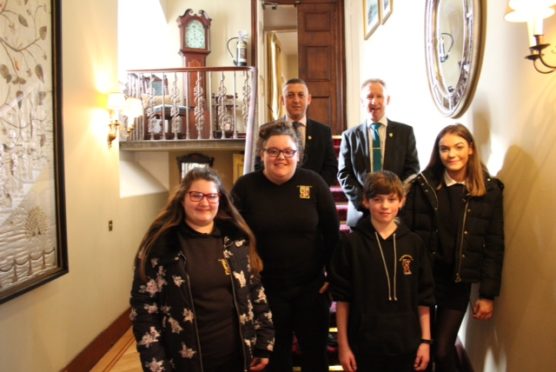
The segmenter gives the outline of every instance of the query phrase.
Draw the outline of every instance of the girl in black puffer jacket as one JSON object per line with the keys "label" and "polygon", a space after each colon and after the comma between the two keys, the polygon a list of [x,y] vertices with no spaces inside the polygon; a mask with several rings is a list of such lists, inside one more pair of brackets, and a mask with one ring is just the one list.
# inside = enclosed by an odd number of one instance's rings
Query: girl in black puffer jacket
{"label": "girl in black puffer jacket", "polygon": [[436,138],[430,161],[425,170],[410,181],[407,201],[401,215],[405,223],[423,239],[431,255],[435,285],[436,308],[432,313],[434,345],[434,359],[437,372],[455,371],[455,341],[470,298],[471,283],[479,282],[479,297],[473,305],[473,316],[477,319],[491,319],[494,309],[494,298],[499,295],[504,247],[503,214],[503,183],[490,176],[481,161],[471,133],[461,123],[445,127]]}

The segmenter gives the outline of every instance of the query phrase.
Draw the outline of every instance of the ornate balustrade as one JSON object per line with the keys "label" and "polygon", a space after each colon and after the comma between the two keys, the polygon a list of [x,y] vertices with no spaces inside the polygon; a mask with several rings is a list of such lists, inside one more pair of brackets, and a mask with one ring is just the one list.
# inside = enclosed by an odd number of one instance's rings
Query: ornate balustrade
{"label": "ornate balustrade", "polygon": [[120,137],[120,149],[127,151],[147,151],[181,149],[195,150],[200,149],[222,149],[245,150],[244,171],[252,170],[252,159],[254,140],[253,135],[255,126],[256,86],[257,78],[256,69],[252,67],[210,67],[180,68],[129,70],[126,85],[126,96],[140,98],[145,113],[134,121],[132,130],[128,132],[123,127]]}

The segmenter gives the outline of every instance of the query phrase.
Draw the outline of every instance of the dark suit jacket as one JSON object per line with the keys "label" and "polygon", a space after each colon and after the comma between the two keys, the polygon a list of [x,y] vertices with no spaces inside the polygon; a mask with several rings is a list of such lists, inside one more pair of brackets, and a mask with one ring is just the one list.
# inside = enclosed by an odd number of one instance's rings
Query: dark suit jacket
{"label": "dark suit jacket", "polygon": [[306,133],[304,154],[301,166],[304,168],[313,170],[322,176],[329,186],[337,183],[338,161],[333,145],[331,128],[328,126],[310,119],[307,119]]}
{"label": "dark suit jacket", "polygon": [[[307,118],[307,123],[305,133],[305,147],[302,159],[299,165],[303,168],[312,170],[318,173],[326,181],[328,185],[332,185],[336,183],[337,179],[338,165],[338,161],[333,147],[332,134],[331,130],[328,126]],[[263,166],[258,155],[255,160],[255,170],[262,169]]]}
{"label": "dark suit jacket", "polygon": [[[370,171],[370,141],[366,124],[362,122],[359,126],[343,131],[340,149],[338,179],[349,201],[347,223],[353,227],[362,214],[362,189],[367,175]],[[413,128],[409,125],[388,120],[383,163],[383,169],[396,173],[402,181],[408,177],[419,172],[419,165]]]}

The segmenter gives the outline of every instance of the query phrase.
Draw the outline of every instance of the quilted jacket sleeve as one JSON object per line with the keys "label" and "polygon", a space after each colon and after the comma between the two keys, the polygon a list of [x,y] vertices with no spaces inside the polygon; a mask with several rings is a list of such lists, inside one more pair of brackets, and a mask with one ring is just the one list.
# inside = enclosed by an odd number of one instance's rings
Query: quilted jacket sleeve
{"label": "quilted jacket sleeve", "polygon": [[486,233],[483,259],[481,263],[481,275],[479,293],[480,296],[486,298],[493,298],[499,295],[501,285],[501,281],[504,251],[504,245],[503,200],[503,185],[498,179],[493,179],[494,188],[487,196],[488,200],[488,204],[492,210],[492,217],[488,222],[487,233]]}
{"label": "quilted jacket sleeve", "polygon": [[274,342],[274,331],[271,312],[268,303],[264,290],[259,277],[255,275],[251,274],[251,288],[250,292],[251,296],[251,301],[253,305],[254,319],[254,325],[256,333],[256,343],[253,352],[255,357],[261,357],[268,358],[273,350]]}
{"label": "quilted jacket sleeve", "polygon": [[144,371],[172,371],[173,368],[168,359],[164,348],[161,344],[162,330],[161,317],[161,309],[159,309],[159,297],[161,288],[164,284],[164,281],[157,271],[162,269],[153,261],[149,262],[146,269],[147,277],[146,283],[141,279],[139,271],[139,262],[136,258],[130,302],[131,310],[132,329],[137,343],[137,349],[140,355],[141,363]]}

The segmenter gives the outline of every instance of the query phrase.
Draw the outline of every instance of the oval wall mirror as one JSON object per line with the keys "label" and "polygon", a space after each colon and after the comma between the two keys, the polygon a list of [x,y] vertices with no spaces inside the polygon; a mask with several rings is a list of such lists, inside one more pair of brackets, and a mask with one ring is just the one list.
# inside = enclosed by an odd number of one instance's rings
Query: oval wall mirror
{"label": "oval wall mirror", "polygon": [[425,48],[427,72],[430,91],[437,107],[445,115],[451,117],[458,117],[464,112],[471,100],[478,79],[482,57],[483,41],[483,0],[426,0],[425,27]]}

